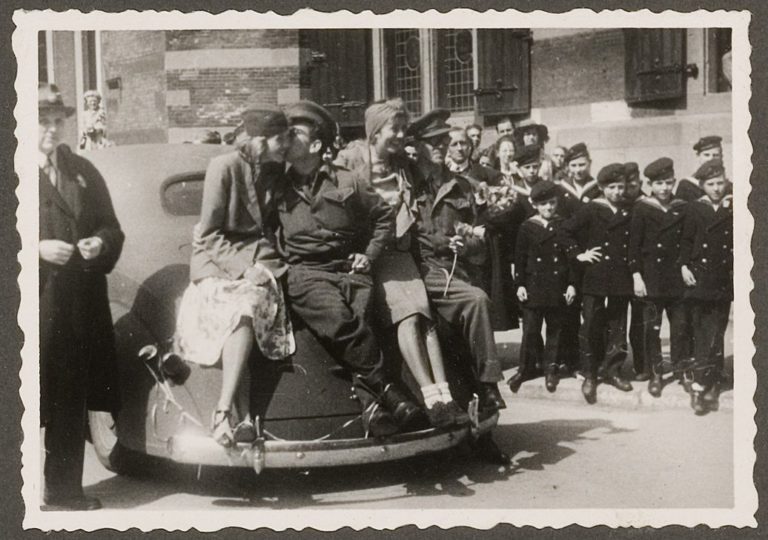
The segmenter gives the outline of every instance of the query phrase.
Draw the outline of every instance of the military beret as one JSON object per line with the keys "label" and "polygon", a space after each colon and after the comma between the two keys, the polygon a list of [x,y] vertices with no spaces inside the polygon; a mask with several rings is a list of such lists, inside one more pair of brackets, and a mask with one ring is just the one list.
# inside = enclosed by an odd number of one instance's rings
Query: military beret
{"label": "military beret", "polygon": [[631,176],[639,176],[639,165],[635,162],[625,162],[624,165],[624,173],[628,180]]}
{"label": "military beret", "polygon": [[437,108],[429,112],[414,120],[407,129],[407,134],[417,139],[427,139],[448,133],[452,127],[446,122],[452,113],[448,110],[443,108]]}
{"label": "military beret", "polygon": [[703,163],[697,170],[693,176],[701,183],[713,178],[723,175],[725,171],[722,159],[716,158]]}
{"label": "military beret", "polygon": [[722,137],[714,135],[711,135],[700,138],[698,142],[692,147],[698,154],[706,150],[713,148],[722,147]]}
{"label": "military beret", "polygon": [[553,182],[546,180],[541,180],[534,185],[531,189],[530,196],[530,200],[534,203],[540,203],[558,196],[558,188]]}
{"label": "military beret", "polygon": [[299,119],[308,121],[316,127],[317,131],[318,139],[328,147],[332,144],[336,136],[337,130],[335,120],[328,110],[313,101],[306,100],[302,100],[289,105],[285,108],[285,112],[291,122]]}
{"label": "military beret", "polygon": [[73,115],[75,111],[74,107],[64,105],[62,96],[57,86],[53,84],[43,83],[38,84],[38,108],[40,113],[57,112],[61,112],[68,117]]}
{"label": "military beret", "polygon": [[521,166],[539,161],[541,156],[541,148],[537,145],[527,145],[517,150],[514,155],[513,160],[518,164],[516,165]]}
{"label": "military beret", "polygon": [[605,186],[617,182],[625,182],[626,180],[624,169],[624,165],[620,163],[612,163],[602,168],[599,172],[597,177],[597,181],[600,186]]}
{"label": "military beret", "polygon": [[644,175],[652,182],[658,180],[662,180],[672,178],[674,177],[674,165],[672,160],[666,156],[661,158],[657,159],[646,166],[644,170]]}
{"label": "military beret", "polygon": [[245,131],[252,137],[261,136],[268,138],[281,133],[288,129],[288,121],[285,114],[279,108],[263,107],[245,109],[241,115]]}
{"label": "military beret", "polygon": [[585,157],[589,158],[589,153],[586,144],[581,142],[572,146],[566,153],[566,157],[565,159],[566,163],[578,158]]}

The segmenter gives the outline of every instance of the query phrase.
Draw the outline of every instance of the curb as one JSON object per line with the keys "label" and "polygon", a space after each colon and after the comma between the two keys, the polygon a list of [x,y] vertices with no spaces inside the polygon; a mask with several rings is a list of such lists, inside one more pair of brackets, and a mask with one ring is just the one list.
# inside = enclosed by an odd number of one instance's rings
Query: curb
{"label": "curb", "polygon": [[[629,392],[623,392],[607,384],[599,384],[597,391],[597,406],[603,406],[630,409],[639,409],[658,410],[674,408],[690,409],[690,397],[679,384],[673,382],[664,387],[661,397],[655,398],[647,392],[647,382],[633,382],[634,389]],[[538,399],[556,402],[577,403],[588,406],[581,392],[582,381],[574,378],[570,378],[561,380],[555,393],[550,393],[546,390],[543,377],[524,382],[517,393],[513,394],[505,383],[500,383],[499,386],[504,399],[511,403],[520,398],[529,399]],[[720,397],[719,406],[720,411],[733,411],[733,390],[723,391]],[[505,374],[505,381],[509,378],[509,374]]]}

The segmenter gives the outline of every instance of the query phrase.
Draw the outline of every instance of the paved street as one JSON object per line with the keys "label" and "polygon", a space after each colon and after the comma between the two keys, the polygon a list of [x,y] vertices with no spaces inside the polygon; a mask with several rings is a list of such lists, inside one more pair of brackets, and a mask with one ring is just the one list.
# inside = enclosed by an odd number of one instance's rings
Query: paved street
{"label": "paved street", "polygon": [[[541,399],[513,396],[507,391],[505,395],[509,405],[496,431],[497,441],[514,459],[509,469],[482,464],[459,451],[403,462],[365,467],[297,472],[267,472],[258,477],[252,474],[203,470],[198,481],[194,470],[174,471],[162,469],[143,479],[116,477],[101,467],[89,445],[87,452],[84,483],[88,494],[100,497],[107,508],[140,509],[291,508],[367,508],[375,509],[418,508],[623,508],[728,507],[733,504],[732,410],[726,406],[722,411],[698,418],[685,406],[667,409],[591,406],[569,399]],[[679,386],[671,384],[664,394],[682,393]],[[600,387],[603,395],[619,391]]]}

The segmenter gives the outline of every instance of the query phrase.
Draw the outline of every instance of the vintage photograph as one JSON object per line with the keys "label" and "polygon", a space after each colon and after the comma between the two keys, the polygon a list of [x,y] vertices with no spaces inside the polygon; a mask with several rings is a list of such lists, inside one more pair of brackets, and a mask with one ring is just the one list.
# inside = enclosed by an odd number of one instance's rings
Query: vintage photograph
{"label": "vintage photograph", "polygon": [[304,10],[288,17],[271,14],[16,12],[13,50],[19,61],[17,88],[21,325],[27,339],[22,352],[24,527],[44,530],[117,528],[217,530],[225,526],[335,529],[341,527],[548,525],[662,526],[667,524],[755,526],[753,316],[749,302],[752,218],[747,209],[751,150],[749,138],[750,65],[747,12],[520,14],[462,10],[447,13],[323,14]]}

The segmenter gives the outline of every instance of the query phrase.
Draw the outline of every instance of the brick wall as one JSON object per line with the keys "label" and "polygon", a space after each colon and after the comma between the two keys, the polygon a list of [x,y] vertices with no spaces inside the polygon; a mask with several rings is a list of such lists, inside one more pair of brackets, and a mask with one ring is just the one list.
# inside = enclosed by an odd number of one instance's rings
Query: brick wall
{"label": "brick wall", "polygon": [[264,29],[260,30],[179,30],[167,31],[167,47],[168,51],[201,49],[240,48],[244,49],[251,48],[279,48],[296,47],[298,40],[298,30],[288,29]]}
{"label": "brick wall", "polygon": [[108,137],[118,144],[129,144],[167,141],[168,116],[166,109],[165,44],[165,31],[103,31],[102,36],[102,51],[104,75],[105,82],[119,77],[121,87],[117,89],[105,89],[106,104],[108,116]]}
{"label": "brick wall", "polygon": [[624,98],[624,41],[621,29],[598,30],[548,39],[534,39],[531,61],[532,93],[532,106],[536,108],[584,103],[619,100]]}
{"label": "brick wall", "polygon": [[266,30],[215,30],[167,31],[166,36],[167,58],[166,81],[168,96],[167,104],[170,130],[174,133],[188,133],[190,128],[210,128],[233,127],[239,123],[239,114],[246,106],[255,104],[274,105],[298,99],[300,93],[299,68],[299,31],[290,29],[270,29]]}

